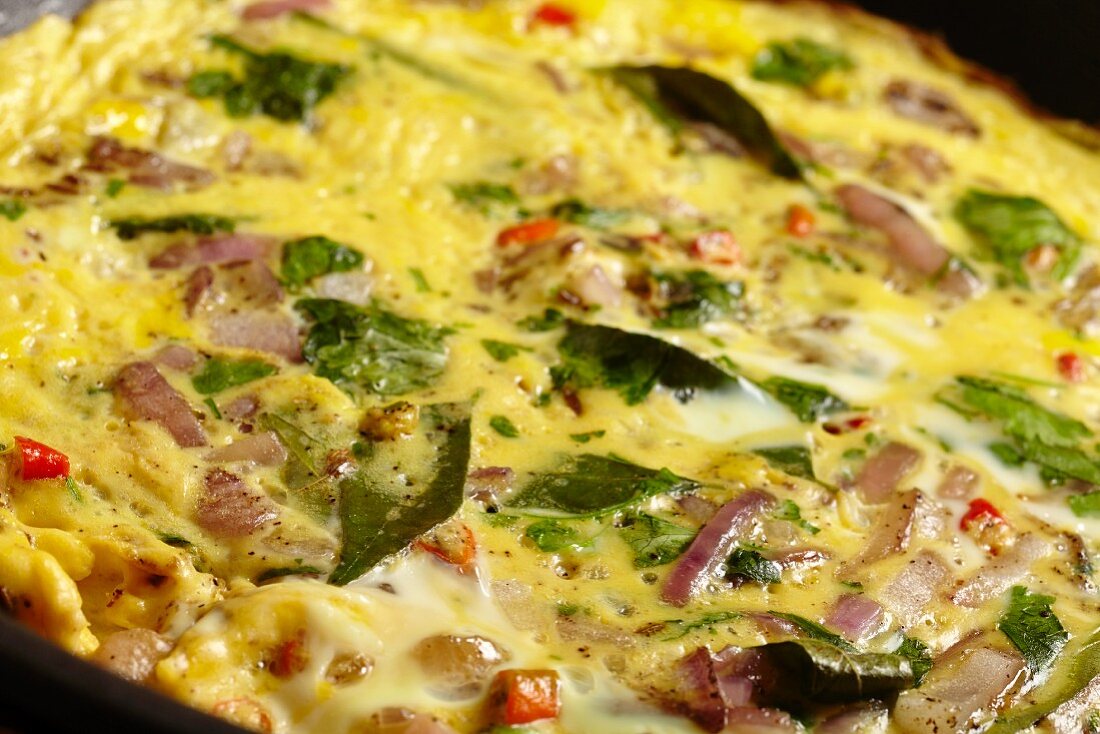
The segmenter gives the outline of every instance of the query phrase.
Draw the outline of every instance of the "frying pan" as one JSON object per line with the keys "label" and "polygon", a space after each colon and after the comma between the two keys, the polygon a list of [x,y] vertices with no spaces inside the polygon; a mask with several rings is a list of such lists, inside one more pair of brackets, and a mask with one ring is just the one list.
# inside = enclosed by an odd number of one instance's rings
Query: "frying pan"
{"label": "frying pan", "polygon": [[[1023,0],[1007,3],[997,0],[863,0],[857,4],[872,12],[943,34],[955,51],[1014,79],[1035,102],[1059,115],[1100,124],[1100,49],[1091,36],[1100,25],[1100,3],[1093,0],[1061,1],[1053,11],[1048,0]],[[152,691],[128,683],[61,650],[0,613],[0,732],[145,732],[161,734],[242,734],[243,730],[189,708]],[[73,16],[91,0],[0,0],[0,36],[17,31],[47,12]]]}

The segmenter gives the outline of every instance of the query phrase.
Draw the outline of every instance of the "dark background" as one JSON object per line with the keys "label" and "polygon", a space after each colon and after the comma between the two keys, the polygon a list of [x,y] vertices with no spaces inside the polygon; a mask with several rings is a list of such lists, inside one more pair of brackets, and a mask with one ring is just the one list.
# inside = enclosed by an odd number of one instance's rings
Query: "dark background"
{"label": "dark background", "polygon": [[1100,0],[857,0],[856,4],[868,10],[943,35],[956,53],[1013,79],[1036,104],[1052,112],[1100,125]]}

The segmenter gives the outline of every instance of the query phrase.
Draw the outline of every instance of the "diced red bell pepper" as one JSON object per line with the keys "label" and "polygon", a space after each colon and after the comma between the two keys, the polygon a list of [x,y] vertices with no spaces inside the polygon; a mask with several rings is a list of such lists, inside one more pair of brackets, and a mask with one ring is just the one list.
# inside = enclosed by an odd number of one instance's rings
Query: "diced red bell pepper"
{"label": "diced red bell pepper", "polygon": [[1078,354],[1071,352],[1060,353],[1056,358],[1056,362],[1057,368],[1062,377],[1068,381],[1074,383],[1078,383],[1083,382],[1086,378],[1086,373],[1085,362]]}
{"label": "diced red bell pepper", "polygon": [[27,480],[62,478],[68,477],[70,472],[70,466],[68,457],[55,449],[28,438],[16,435],[15,440],[18,462],[17,473],[20,478]]}
{"label": "diced red bell pepper", "polygon": [[971,500],[968,510],[960,520],[960,528],[965,531],[975,524],[984,527],[996,524],[1007,524],[1005,518],[993,504],[982,498]]}
{"label": "diced red bell pepper", "polygon": [[560,5],[553,3],[544,3],[537,8],[532,17],[533,21],[540,24],[559,27],[570,27],[574,26],[577,20],[576,13]]}
{"label": "diced red bell pepper", "polygon": [[473,531],[465,524],[454,525],[445,524],[426,534],[416,541],[416,546],[421,549],[454,566],[462,566],[472,562],[475,558],[477,547],[476,541]]}
{"label": "diced red bell pepper", "polygon": [[281,678],[287,678],[303,671],[307,666],[309,661],[307,648],[305,647],[304,632],[300,630],[295,636],[279,644],[275,649],[268,663],[268,670],[275,676]]}
{"label": "diced red bell pepper", "polygon": [[731,232],[727,230],[713,230],[698,235],[690,242],[689,249],[691,256],[704,262],[723,265],[736,265],[742,261],[742,253]]}
{"label": "diced red bell pepper", "polygon": [[786,227],[786,231],[790,234],[797,237],[805,237],[809,235],[814,231],[815,225],[815,218],[813,212],[806,207],[800,204],[793,204],[788,210]]}
{"label": "diced red bell pepper", "polygon": [[494,723],[508,726],[521,725],[544,719],[556,717],[560,710],[560,680],[557,672],[549,669],[533,670],[510,669],[497,672],[489,691],[490,720]]}
{"label": "diced red bell pepper", "polygon": [[507,246],[515,244],[529,244],[550,239],[557,233],[560,227],[560,221],[553,219],[537,219],[529,221],[504,229],[498,234],[497,241],[498,246]]}

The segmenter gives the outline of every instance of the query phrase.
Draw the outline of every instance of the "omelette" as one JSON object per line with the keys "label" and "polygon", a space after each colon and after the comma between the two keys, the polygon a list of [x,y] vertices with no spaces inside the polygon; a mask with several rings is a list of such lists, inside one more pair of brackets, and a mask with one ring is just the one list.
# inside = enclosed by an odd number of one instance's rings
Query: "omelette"
{"label": "omelette", "polygon": [[101,0],[73,22],[50,16],[0,43],[0,395],[0,602],[8,613],[70,653],[255,732],[310,733],[1066,732],[1100,731],[1100,608],[1095,567],[1100,531],[1100,144],[1093,130],[1038,113],[1002,82],[954,57],[937,41],[838,5],[717,0],[376,0]]}

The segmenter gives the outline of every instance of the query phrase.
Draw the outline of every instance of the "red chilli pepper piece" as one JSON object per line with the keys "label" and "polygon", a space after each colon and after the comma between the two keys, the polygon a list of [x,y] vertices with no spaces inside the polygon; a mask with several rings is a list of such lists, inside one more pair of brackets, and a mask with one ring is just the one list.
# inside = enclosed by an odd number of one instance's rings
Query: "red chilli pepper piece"
{"label": "red chilli pepper piece", "polygon": [[698,235],[689,243],[689,251],[692,257],[710,263],[724,265],[736,265],[742,261],[742,253],[731,232],[727,230],[713,230]]}
{"label": "red chilli pepper piece", "polygon": [[806,207],[800,204],[793,204],[788,210],[786,227],[786,231],[793,236],[800,237],[805,237],[809,235],[814,231],[815,225],[815,218],[813,212]]}
{"label": "red chilli pepper piece", "polygon": [[69,457],[55,449],[28,438],[20,436],[14,438],[19,459],[18,475],[25,480],[68,478],[70,471]]}
{"label": "red chilli pepper piece", "polygon": [[444,524],[426,534],[416,541],[416,546],[449,564],[460,567],[470,563],[474,560],[477,549],[476,539],[472,530],[465,524],[458,525]]}
{"label": "red chilli pepper piece", "polygon": [[497,236],[497,245],[502,247],[517,244],[529,244],[548,240],[558,233],[560,224],[556,219],[536,219],[504,229]]}
{"label": "red chilli pepper piece", "polygon": [[968,510],[960,520],[960,528],[965,531],[973,525],[978,524],[985,526],[996,524],[1007,524],[1005,518],[993,504],[981,498],[970,501]]}
{"label": "red chilli pepper piece", "polygon": [[544,3],[537,8],[532,17],[533,21],[540,24],[559,27],[573,27],[577,20],[577,17],[575,13],[567,8],[553,3]]}
{"label": "red chilli pepper piece", "polygon": [[544,719],[557,717],[560,710],[560,678],[555,670],[525,670],[511,669],[498,672],[493,681],[488,697],[491,721],[508,726],[521,725]]}
{"label": "red chilli pepper piece", "polygon": [[1078,354],[1071,352],[1066,352],[1056,356],[1056,365],[1059,372],[1063,378],[1070,382],[1075,383],[1083,382],[1086,378],[1086,373],[1084,360]]}

